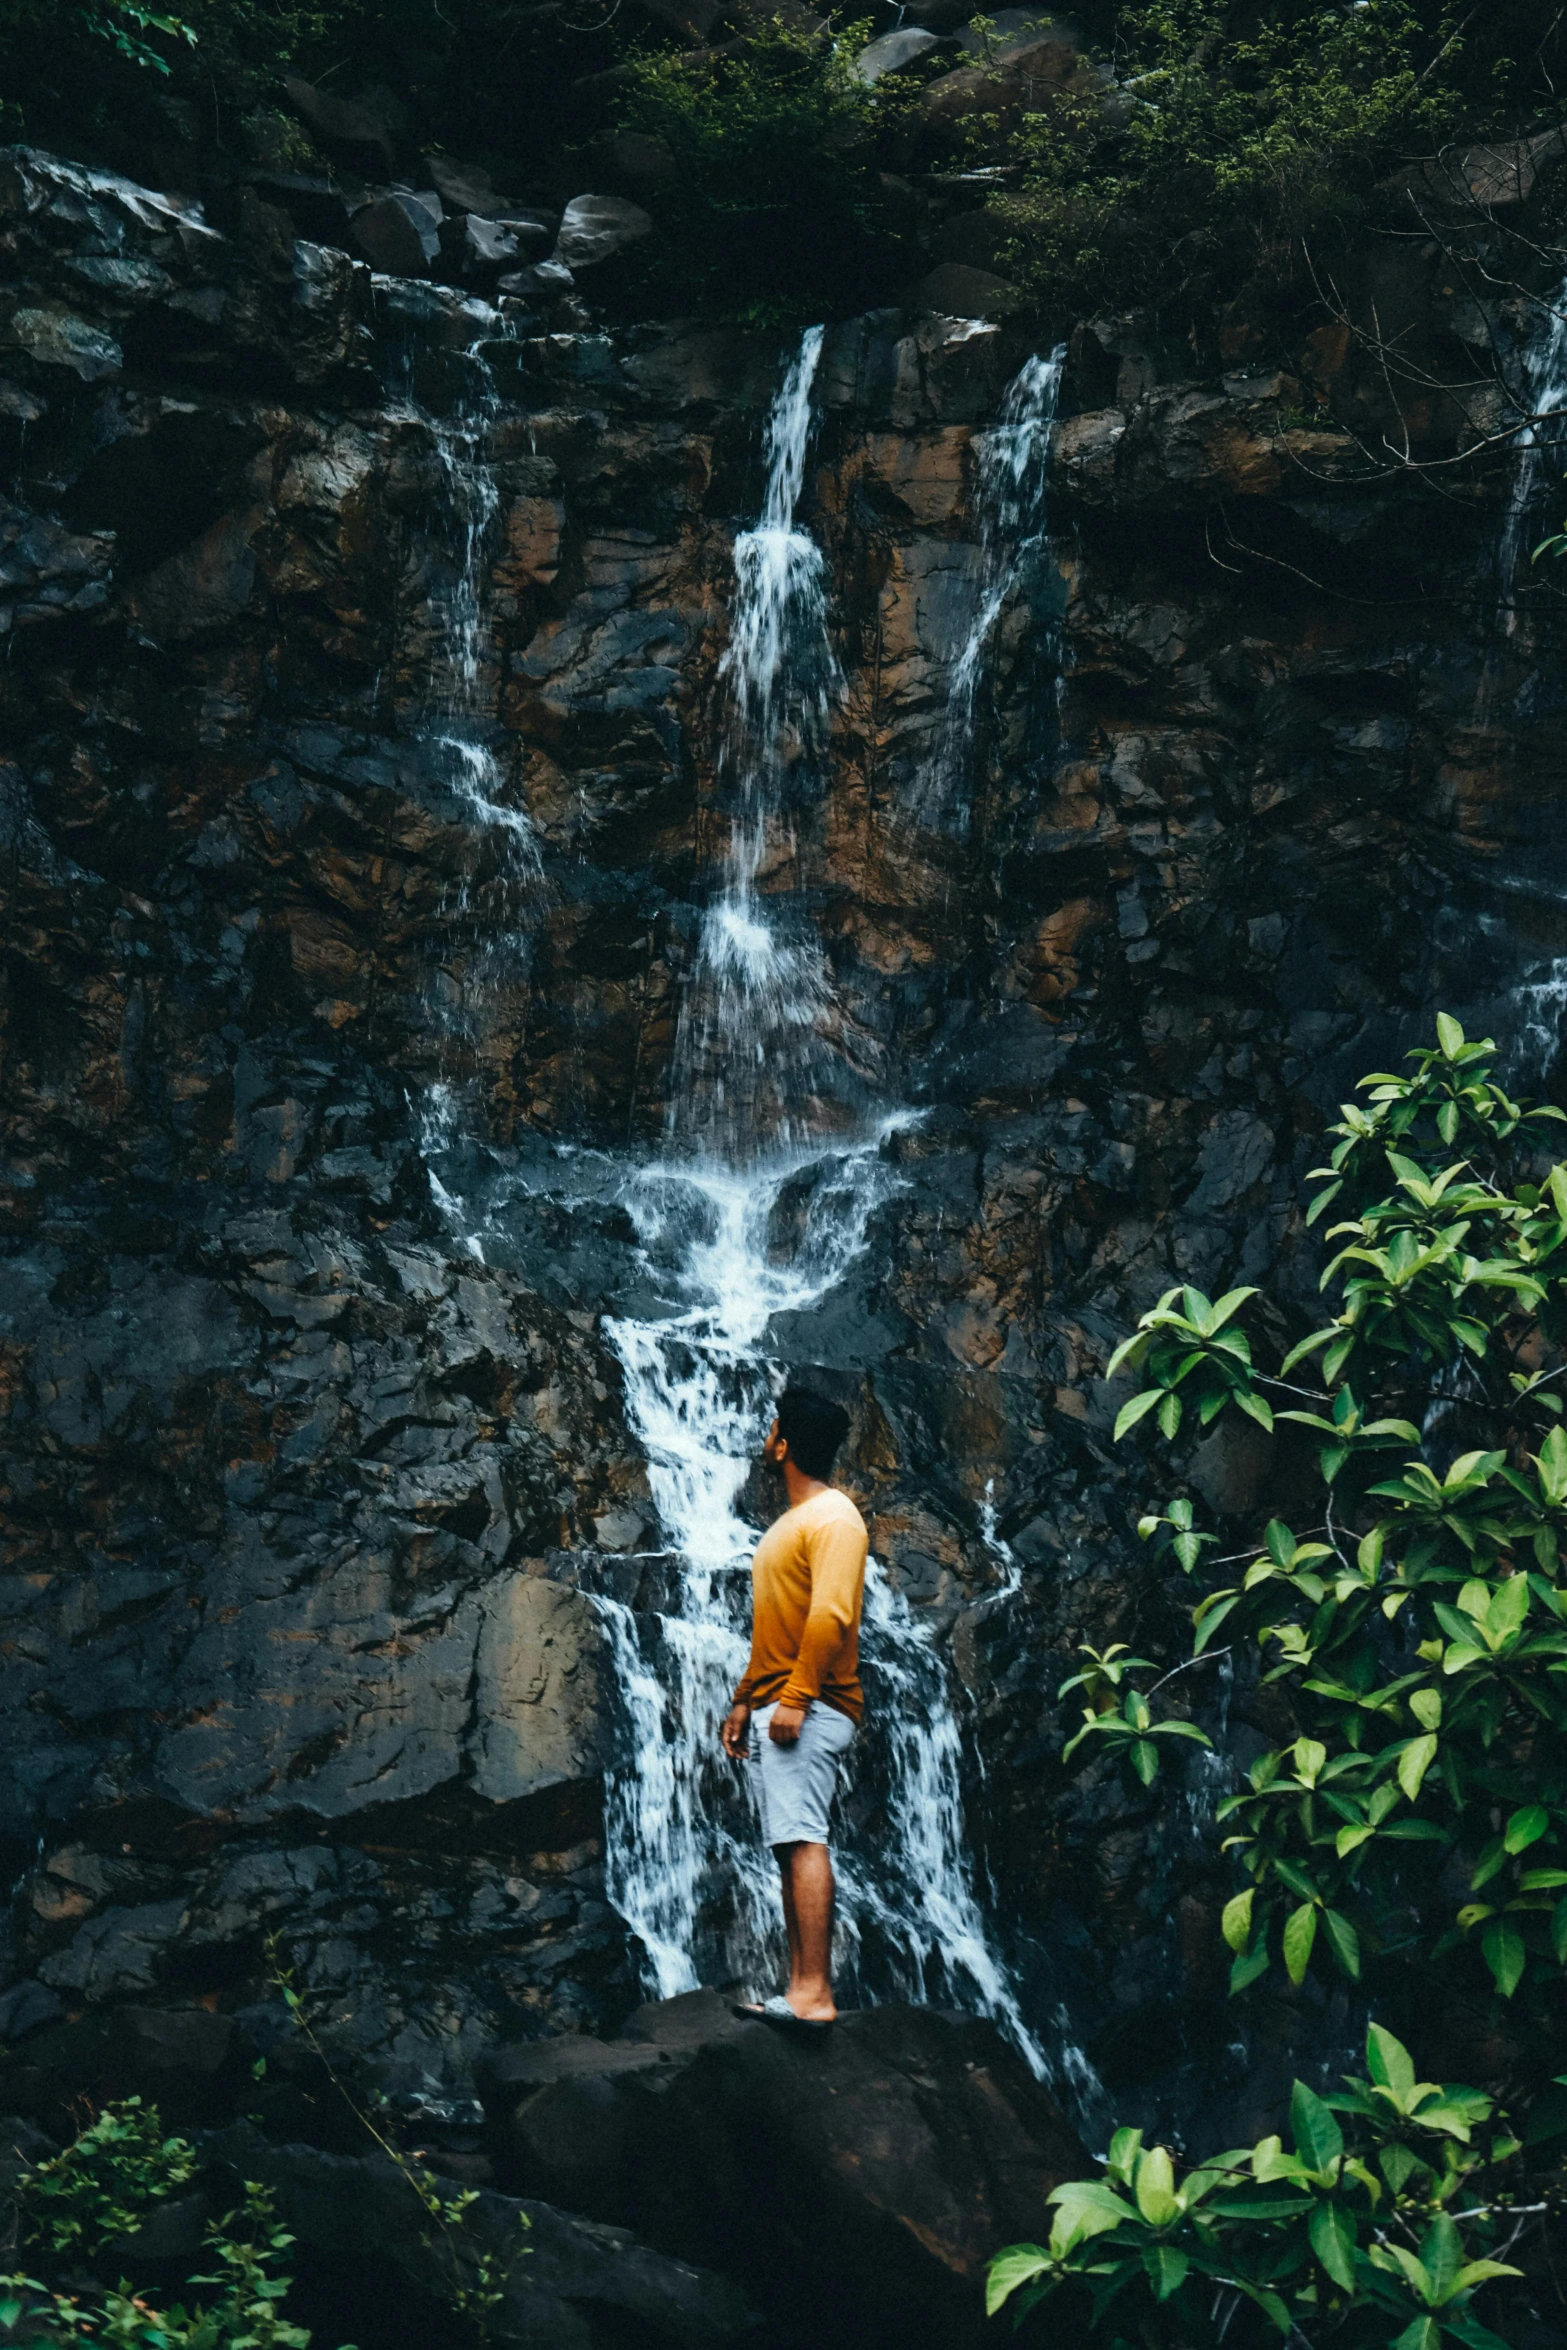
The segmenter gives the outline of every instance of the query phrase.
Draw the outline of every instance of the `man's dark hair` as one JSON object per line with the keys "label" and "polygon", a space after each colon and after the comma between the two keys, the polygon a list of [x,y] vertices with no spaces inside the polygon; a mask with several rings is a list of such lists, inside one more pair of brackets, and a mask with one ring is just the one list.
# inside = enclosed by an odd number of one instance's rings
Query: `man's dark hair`
{"label": "man's dark hair", "polygon": [[779,1431],[788,1444],[790,1458],[804,1474],[824,1480],[830,1475],[834,1459],[849,1430],[849,1416],[843,1408],[806,1387],[790,1384],[779,1398],[776,1408]]}

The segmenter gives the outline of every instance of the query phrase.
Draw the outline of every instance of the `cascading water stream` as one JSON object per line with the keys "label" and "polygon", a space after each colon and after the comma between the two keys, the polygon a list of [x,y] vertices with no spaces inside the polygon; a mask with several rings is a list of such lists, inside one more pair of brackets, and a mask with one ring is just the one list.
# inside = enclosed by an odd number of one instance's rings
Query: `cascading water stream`
{"label": "cascading water stream", "polygon": [[[536,836],[527,811],[508,802],[496,749],[494,669],[485,604],[485,578],[500,508],[500,489],[490,443],[503,408],[483,346],[506,335],[505,321],[485,303],[470,299],[458,314],[472,339],[445,354],[445,399],[437,410],[415,398],[413,352],[408,356],[402,415],[428,435],[435,479],[431,518],[422,535],[420,584],[428,616],[430,677],[414,733],[428,789],[457,808],[464,826],[482,839],[489,868],[482,913],[472,904],[469,878],[456,883],[442,910],[463,941],[458,965],[442,967],[431,1007],[443,1042],[442,1072],[427,1089],[421,1107],[422,1145],[427,1164],[445,1149],[466,1120],[459,1063],[480,1048],[487,1004],[527,965],[527,917],[542,871]],[[470,1252],[482,1254],[480,1242],[468,1233]],[[453,1213],[458,1205],[448,1197],[440,1203]]]}
{"label": "cascading water stream", "polygon": [[814,419],[812,392],[825,335],[817,326],[807,331],[769,414],[764,443],[769,469],[760,521],[734,541],[736,585],[729,643],[718,670],[725,701],[717,779],[729,803],[730,829],[721,885],[704,917],[697,966],[682,1007],[675,1059],[670,1140],[688,1150],[694,1142],[725,1158],[784,1147],[814,1126],[819,1090],[832,1062],[820,1031],[833,994],[819,943],[798,909],[776,891],[762,896],[756,885],[770,847],[769,833],[792,802],[820,787],[831,709],[843,682],[829,634],[827,569],[822,551],[796,521]]}
{"label": "cascading water stream", "polygon": [[1498,544],[1497,573],[1506,635],[1516,634],[1520,615],[1513,591],[1527,529],[1550,475],[1560,472],[1560,460],[1567,441],[1567,282],[1565,278],[1542,308],[1521,354],[1520,403],[1528,419],[1518,439],[1512,487]]}
{"label": "cascading water stream", "polygon": [[[838,671],[830,648],[825,560],[797,519],[812,424],[810,395],[823,337],[811,329],[786,376],[767,426],[768,480],[760,524],[738,537],[723,760],[734,815],[723,881],[708,914],[678,1057],[672,1145],[724,1152],[695,1163],[668,1157],[621,1189],[652,1256],[676,1237],[671,1316],[609,1324],[661,1519],[680,1557],[678,1605],[653,1623],[602,1601],[634,1727],[634,1753],[610,1789],[611,1896],[642,1937],[653,1983],[664,1996],[697,1985],[705,1971],[769,1990],[783,1959],[774,1867],[759,1849],[748,1790],[716,1750],[715,1732],[747,1654],[749,1556],[758,1534],[738,1508],[773,1392],[765,1341],[773,1316],[819,1304],[865,1247],[872,1215],[898,1184],[881,1147],[898,1114],[848,1148],[825,1152],[809,1135],[831,990],[820,949],[788,906],[757,889],[771,825],[822,758]],[[940,1653],[873,1560],[862,1641],[869,1701],[838,1845],[840,1967],[859,1997],[900,1996],[974,2006],[998,2019],[1040,2072],[1050,2063],[1025,2021],[977,1895],[962,1812],[962,1745]],[[1043,526],[1042,469],[1061,366],[1034,360],[1014,387],[981,471],[986,607],[961,666],[969,697],[1021,547],[1036,548]],[[788,1248],[773,1230],[784,1195],[804,1188],[807,1208]]]}
{"label": "cascading water stream", "polygon": [[[936,755],[928,762],[920,796],[922,814],[938,819],[959,797],[967,810],[977,696],[1001,613],[1019,581],[1048,551],[1048,459],[1066,356],[1064,343],[1045,356],[1031,356],[1008,387],[995,425],[976,439],[976,503],[981,527],[977,601],[969,631],[953,663]],[[1054,665],[1059,689],[1060,660]]]}
{"label": "cascading water stream", "polygon": [[[1512,484],[1497,547],[1497,587],[1503,639],[1516,639],[1523,615],[1514,590],[1519,566],[1540,519],[1540,506],[1549,484],[1558,483],[1567,446],[1567,278],[1541,303],[1534,327],[1520,354],[1521,376],[1517,399],[1527,421],[1517,443]],[[1559,1051],[1562,1015],[1567,1011],[1567,957],[1557,956],[1512,990],[1513,1083],[1536,1088],[1544,1083]],[[1489,661],[1481,690],[1481,708],[1488,711],[1497,687],[1497,664]]]}
{"label": "cascading water stream", "polygon": [[[598,1196],[613,1196],[631,1215],[657,1307],[605,1318],[668,1550],[641,1559],[639,1605],[608,1595],[591,1565],[582,1573],[603,1621],[623,1710],[624,1759],[607,1780],[606,1857],[609,1896],[642,1942],[648,1990],[663,1997],[712,1981],[772,1990],[784,1960],[776,1868],[760,1846],[748,1775],[722,1757],[715,1735],[747,1653],[750,1604],[748,1566],[758,1533],[741,1506],[777,1382],[768,1338],[776,1318],[819,1307],[865,1251],[879,1210],[903,1183],[887,1145],[908,1112],[859,1119],[844,1138],[843,1086],[833,1101],[832,980],[799,895],[776,888],[788,808],[823,787],[832,703],[842,683],[830,640],[826,559],[799,521],[823,331],[810,329],[786,375],[766,426],[767,484],[757,525],[737,535],[731,639],[719,673],[724,705],[718,780],[731,817],[728,845],[682,1008],[666,1147],[647,1164],[599,1162]],[[1081,2088],[1080,2059],[1058,2046],[1053,2062],[1025,2020],[980,1900],[962,1812],[963,1749],[941,1650],[873,1560],[868,1577],[862,1654],[869,1706],[848,1779],[839,1859],[839,1978],[851,1999],[902,1997],[980,2009],[1001,2023],[1037,2070]],[[1024,369],[981,458],[983,604],[956,672],[970,705],[1008,585],[1042,545],[1044,460],[1060,371],[1059,353]],[[476,595],[487,528],[478,502],[465,546]],[[987,1538],[1008,1590],[1017,1578],[990,1518]],[[469,1246],[481,1248],[473,1214],[453,1202]]]}

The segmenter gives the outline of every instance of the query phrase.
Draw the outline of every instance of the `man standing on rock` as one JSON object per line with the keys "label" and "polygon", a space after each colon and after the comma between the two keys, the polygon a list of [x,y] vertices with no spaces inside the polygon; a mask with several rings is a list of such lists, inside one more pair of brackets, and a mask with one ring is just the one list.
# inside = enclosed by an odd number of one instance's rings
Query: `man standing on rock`
{"label": "man standing on rock", "polygon": [[762,1457],[782,1473],[789,1506],[764,1535],[753,1558],[753,1632],[750,1659],[720,1734],[726,1754],[754,1766],[764,1837],[778,1855],[790,1962],[788,1992],[736,2011],[789,2027],[824,2030],[836,2017],[830,1970],[835,1887],[828,1845],[829,1816],[840,1760],[852,1743],[864,1704],[858,1672],[858,1639],[868,1542],[864,1521],[849,1498],[826,1482],[849,1425],[844,1410],[808,1389],[791,1384],[780,1398]]}

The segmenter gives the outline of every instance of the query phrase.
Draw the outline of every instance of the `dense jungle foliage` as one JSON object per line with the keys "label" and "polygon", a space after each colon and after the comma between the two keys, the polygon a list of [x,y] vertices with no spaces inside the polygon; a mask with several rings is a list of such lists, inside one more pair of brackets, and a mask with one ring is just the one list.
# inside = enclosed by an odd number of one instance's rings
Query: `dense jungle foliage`
{"label": "dense jungle foliage", "polygon": [[[274,171],[420,181],[420,153],[439,148],[485,165],[513,200],[554,200],[613,182],[651,206],[658,231],[626,283],[642,304],[781,318],[901,297],[929,264],[928,231],[955,199],[988,206],[985,259],[1057,313],[1168,296],[1173,285],[1230,283],[1262,263],[1287,273],[1385,203],[1378,186],[1394,166],[1459,139],[1512,136],[1555,120],[1567,39],[1560,15],[1529,0],[1343,0],[1161,0],[1088,6],[1052,52],[1044,9],[963,23],[960,7],[932,0],[912,12],[939,44],[868,81],[855,65],[867,42],[903,15],[889,5],[854,20],[681,0],[210,0],[157,10],[133,0],[4,0],[0,8],[0,99],[8,132],[188,186]],[[293,75],[360,111],[373,127],[355,142],[309,123],[289,95]]]}
{"label": "dense jungle foliage", "polygon": [[[1104,2180],[1064,2188],[1050,2245],[1013,2248],[992,2275],[992,2305],[1085,2291],[1106,2338],[1172,2346],[1283,2333],[1311,2343],[1421,2350],[1530,2341],[1550,2229],[1567,2205],[1567,2077],[1561,2073],[1567,1982],[1567,1172],[1548,1152],[1559,1110],[1516,1104],[1492,1078],[1493,1049],[1442,1016],[1436,1046],[1361,1082],[1366,1101],[1345,1106],[1309,1215],[1326,1223],[1333,1316],[1283,1348],[1277,1318],[1249,1287],[1212,1301],[1189,1288],[1170,1291],[1111,1360],[1140,1379],[1118,1414],[1117,1436],[1153,1430],[1183,1468],[1199,1435],[1241,1416],[1280,1436],[1304,1430],[1310,1469],[1276,1452],[1277,1509],[1245,1550],[1222,1557],[1190,1489],[1150,1510],[1139,1528],[1194,1585],[1191,1657],[1148,1688],[1155,1666],[1117,1646],[1085,1652],[1083,1725],[1068,1750],[1150,1786],[1177,1740],[1208,1742],[1189,1712],[1205,1666],[1227,1655],[1244,1683],[1277,1693],[1291,1734],[1233,1773],[1217,1819],[1236,1882],[1222,1921],[1235,1997],[1280,1974],[1328,2013],[1334,1979],[1417,2041],[1414,2053],[1374,2022],[1363,2076],[1324,2096],[1297,2082],[1289,2153],[1277,2137],[1216,2155],[1178,2178],[1169,2154],[1121,2132]],[[1489,2076],[1481,2089],[1422,2079],[1418,2043],[1467,2013]]]}

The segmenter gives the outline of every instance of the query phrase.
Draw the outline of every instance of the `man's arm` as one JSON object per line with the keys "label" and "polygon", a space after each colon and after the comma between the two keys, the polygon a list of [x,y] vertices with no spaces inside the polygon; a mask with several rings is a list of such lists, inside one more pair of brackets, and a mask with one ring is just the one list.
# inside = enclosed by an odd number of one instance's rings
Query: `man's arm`
{"label": "man's arm", "polygon": [[737,1695],[720,1729],[720,1737],[723,1750],[731,1759],[745,1760],[748,1750],[752,1708],[750,1703]]}
{"label": "man's arm", "polygon": [[753,1649],[746,1670],[734,1692],[729,1713],[720,1727],[720,1739],[723,1750],[731,1759],[744,1760],[748,1752],[750,1719],[752,1714],[756,1665],[753,1634]]}

